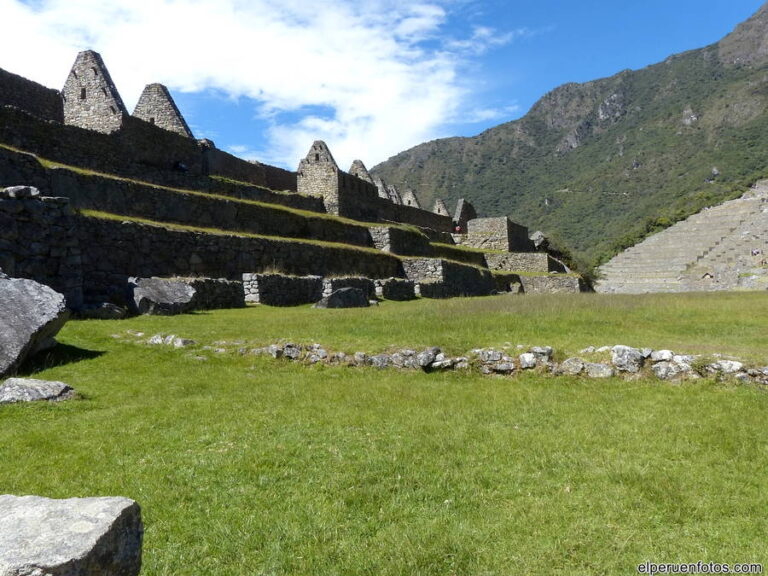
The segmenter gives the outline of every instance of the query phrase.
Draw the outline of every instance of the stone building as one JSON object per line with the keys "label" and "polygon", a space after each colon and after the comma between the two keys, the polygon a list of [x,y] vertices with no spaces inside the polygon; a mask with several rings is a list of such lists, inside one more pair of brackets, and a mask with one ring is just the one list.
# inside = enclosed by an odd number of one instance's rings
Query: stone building
{"label": "stone building", "polygon": [[408,187],[402,195],[401,198],[404,205],[408,206],[412,206],[416,208],[421,208],[420,203],[417,198],[415,193],[412,188]]}
{"label": "stone building", "polygon": [[96,51],[88,50],[79,53],[66,81],[62,91],[65,124],[76,126],[104,133],[111,133],[120,129],[128,113],[122,100],[100,55]]}
{"label": "stone building", "polygon": [[146,85],[133,112],[133,116],[164,129],[192,139],[193,134],[176,105],[168,90],[164,85],[157,83]]}

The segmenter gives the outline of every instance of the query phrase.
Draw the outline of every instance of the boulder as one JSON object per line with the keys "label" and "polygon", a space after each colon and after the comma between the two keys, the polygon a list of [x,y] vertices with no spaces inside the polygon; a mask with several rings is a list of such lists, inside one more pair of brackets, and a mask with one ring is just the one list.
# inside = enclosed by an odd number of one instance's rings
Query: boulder
{"label": "boulder", "polygon": [[32,280],[24,279],[11,279],[0,272],[0,377],[16,370],[27,357],[55,345],[54,337],[65,323],[69,315],[65,302],[64,296],[50,288]]}
{"label": "boulder", "polygon": [[181,314],[192,310],[195,291],[188,283],[171,279],[154,278],[141,278],[133,279],[134,288],[133,297],[137,309],[140,314],[159,315],[172,315]]}
{"label": "boulder", "polygon": [[10,378],[3,383],[0,387],[0,404],[38,401],[42,400],[55,401],[71,398],[74,394],[74,390],[68,385],[62,382],[22,378]]}
{"label": "boulder", "polygon": [[134,501],[123,497],[77,498],[57,500],[35,496],[0,495],[0,574],[5,576],[137,576],[140,570],[143,529],[139,505]]}
{"label": "boulder", "polygon": [[317,308],[343,308],[366,307],[370,306],[367,294],[362,290],[358,288],[346,287],[334,291],[328,296],[323,298],[312,307]]}
{"label": "boulder", "polygon": [[634,373],[639,372],[643,365],[645,358],[641,350],[623,345],[617,345],[612,348],[612,364],[620,371]]}

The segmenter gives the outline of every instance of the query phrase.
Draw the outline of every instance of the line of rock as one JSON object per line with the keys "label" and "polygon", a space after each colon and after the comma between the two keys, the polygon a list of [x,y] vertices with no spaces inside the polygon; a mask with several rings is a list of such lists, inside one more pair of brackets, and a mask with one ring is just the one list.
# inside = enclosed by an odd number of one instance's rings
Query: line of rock
{"label": "line of rock", "polygon": [[[474,349],[462,356],[449,356],[439,347],[429,347],[422,350],[401,349],[391,353],[368,354],[363,352],[333,352],[318,343],[305,345],[288,342],[256,348],[239,348],[238,353],[279,358],[310,364],[322,364],[360,367],[367,366],[379,368],[421,369],[425,371],[458,370],[476,369],[483,374],[511,375],[515,373],[534,370],[555,375],[585,376],[591,378],[628,377],[651,374],[662,380],[695,379],[708,376],[732,377],[741,382],[751,382],[768,385],[768,367],[750,367],[741,361],[716,355],[711,356],[677,354],[667,349],[636,348],[623,345],[585,348],[579,352],[585,357],[610,354],[610,360],[600,362],[578,357],[570,357],[560,362],[554,361],[554,350],[551,346],[517,347],[518,353],[511,354],[505,349],[483,348]],[[172,335],[166,336],[158,334],[147,340],[151,344],[161,344],[180,348],[195,345],[194,341]],[[202,347],[217,352],[226,352],[225,343],[217,343],[218,347]]]}

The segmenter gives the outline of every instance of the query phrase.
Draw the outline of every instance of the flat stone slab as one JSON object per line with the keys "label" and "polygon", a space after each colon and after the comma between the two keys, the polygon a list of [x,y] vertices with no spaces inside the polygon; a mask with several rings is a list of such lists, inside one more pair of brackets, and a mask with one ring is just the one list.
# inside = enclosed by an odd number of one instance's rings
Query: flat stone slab
{"label": "flat stone slab", "polygon": [[4,404],[21,402],[46,401],[57,401],[71,398],[75,392],[70,386],[62,382],[23,378],[10,378],[0,385],[0,404]]}
{"label": "flat stone slab", "polygon": [[140,572],[143,531],[139,505],[131,499],[120,497],[75,498],[58,500],[35,496],[0,495],[0,576],[137,576]]}
{"label": "flat stone slab", "polygon": [[33,280],[12,278],[0,273],[0,376],[13,373],[26,358],[55,344],[54,337],[69,317],[64,296],[50,288]]}

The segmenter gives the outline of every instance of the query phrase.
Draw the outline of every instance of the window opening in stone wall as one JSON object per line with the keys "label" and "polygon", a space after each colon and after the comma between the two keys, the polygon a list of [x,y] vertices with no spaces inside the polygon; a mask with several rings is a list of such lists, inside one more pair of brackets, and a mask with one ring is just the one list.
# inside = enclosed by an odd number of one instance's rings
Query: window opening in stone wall
{"label": "window opening in stone wall", "polygon": [[86,88],[81,88],[80,94],[80,98],[81,100],[85,100],[86,98]]}
{"label": "window opening in stone wall", "polygon": [[319,161],[320,160],[320,156],[319,153],[316,153],[315,156],[315,161]]}
{"label": "window opening in stone wall", "polygon": [[149,123],[153,125],[155,124],[155,119],[154,117],[150,117],[149,119]]}
{"label": "window opening in stone wall", "polygon": [[107,92],[105,88],[103,87],[102,86],[101,90],[103,94],[106,98],[107,95]]}
{"label": "window opening in stone wall", "polygon": [[114,106],[110,106],[110,109],[113,114],[116,114],[117,112],[117,111]]}
{"label": "window opening in stone wall", "polygon": [[94,76],[94,77],[98,77],[98,72],[96,68],[94,67],[90,68],[92,69]]}

